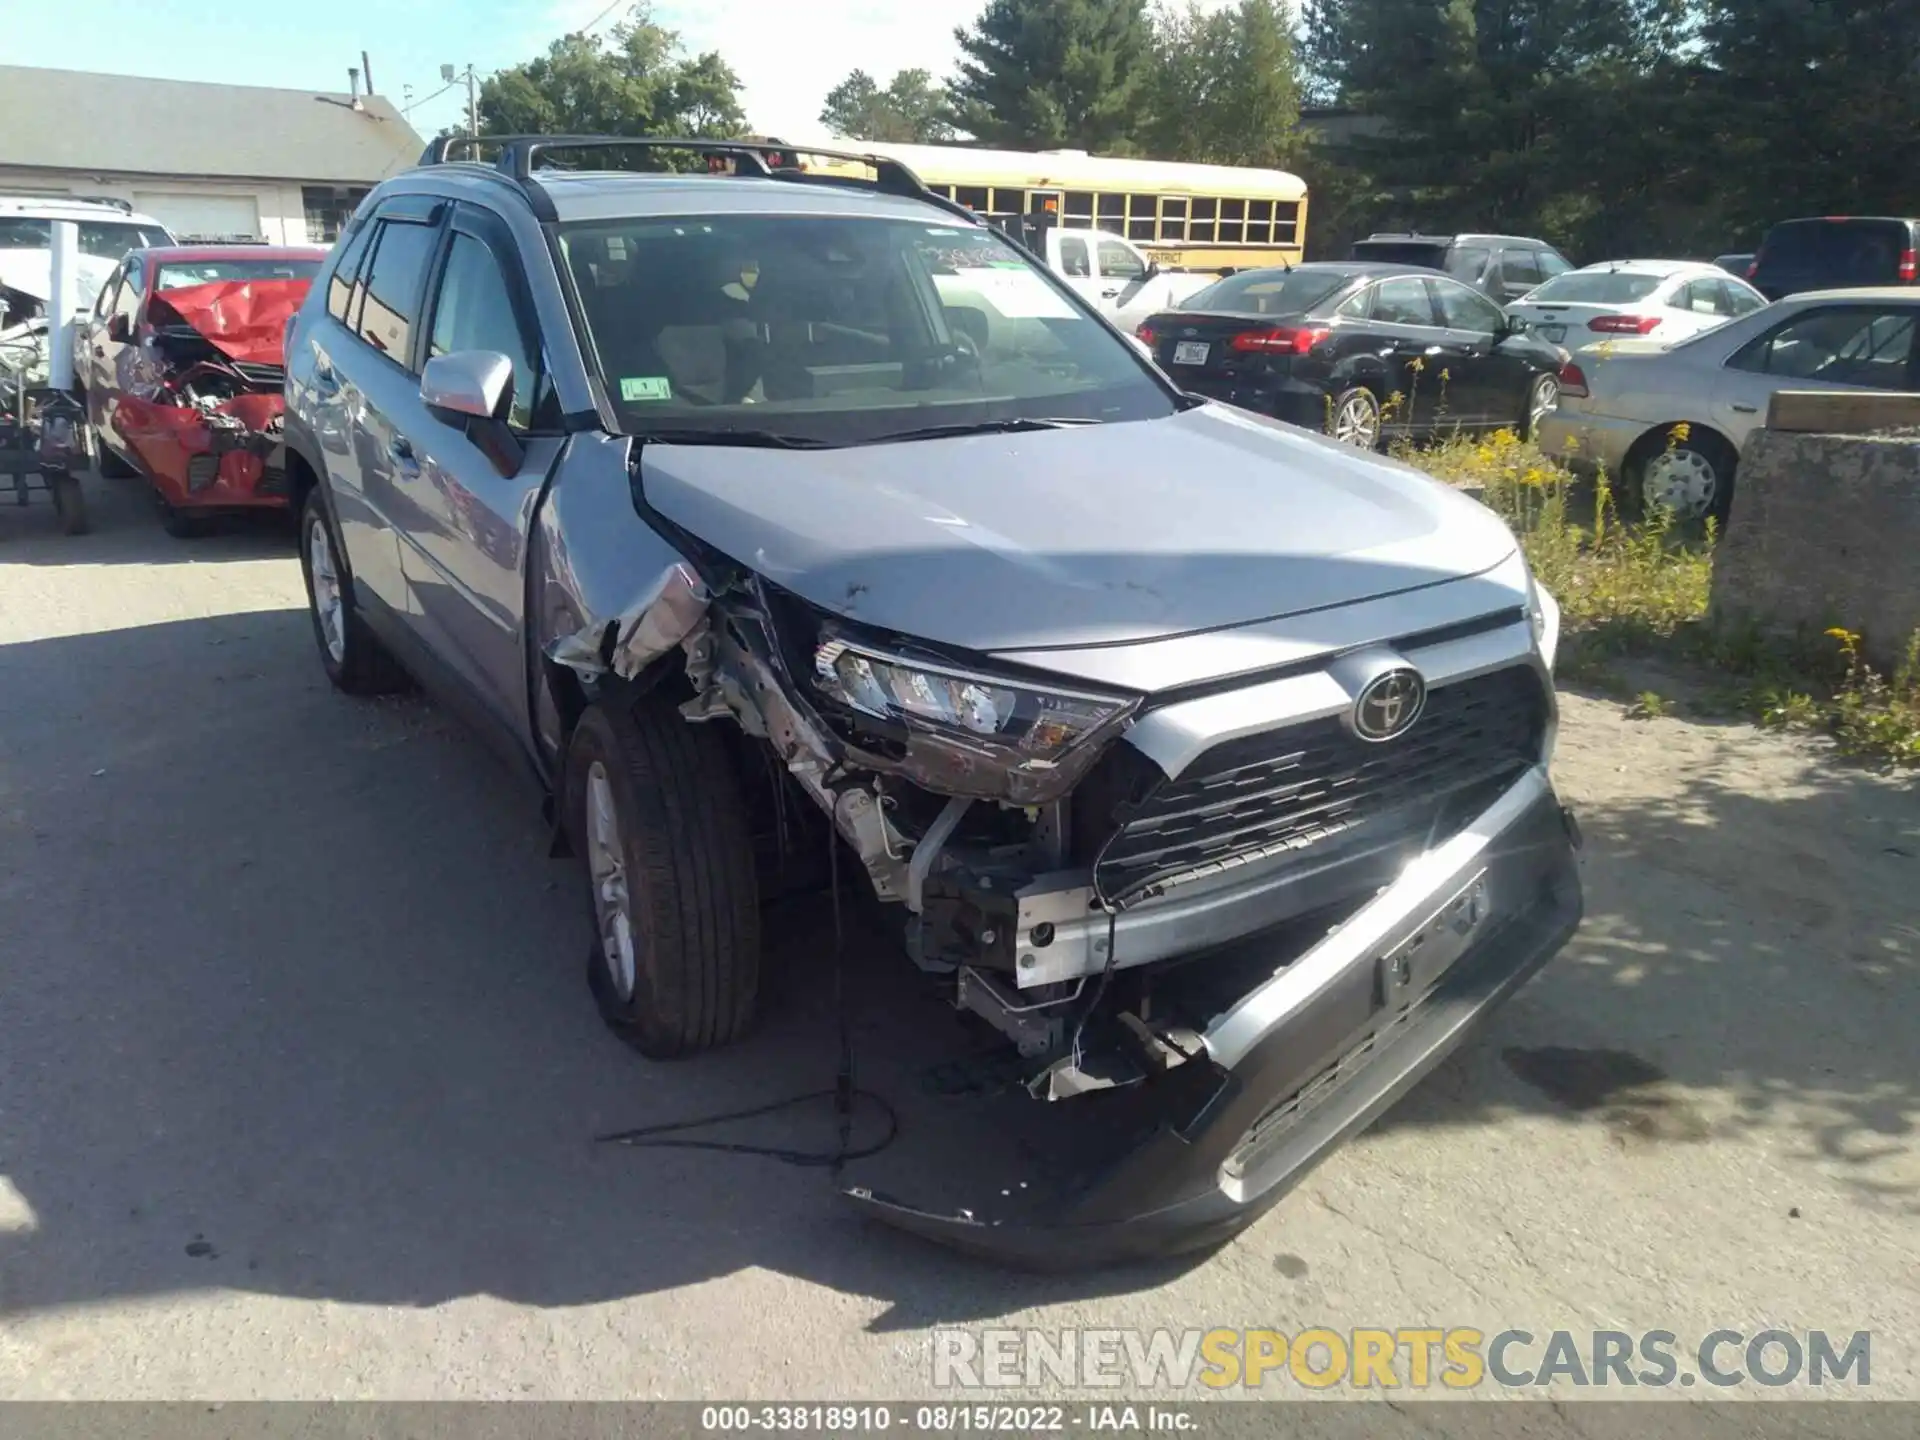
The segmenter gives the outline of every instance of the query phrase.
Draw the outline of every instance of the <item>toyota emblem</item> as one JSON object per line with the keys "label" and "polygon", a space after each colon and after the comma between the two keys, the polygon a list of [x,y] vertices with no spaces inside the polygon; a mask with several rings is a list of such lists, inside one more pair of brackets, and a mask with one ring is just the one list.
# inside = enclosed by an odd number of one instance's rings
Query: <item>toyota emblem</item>
{"label": "toyota emblem", "polygon": [[1426,697],[1425,682],[1418,672],[1410,668],[1399,667],[1378,675],[1365,686],[1355,703],[1351,721],[1353,730],[1361,739],[1376,743],[1390,741],[1406,733],[1415,724],[1423,710]]}

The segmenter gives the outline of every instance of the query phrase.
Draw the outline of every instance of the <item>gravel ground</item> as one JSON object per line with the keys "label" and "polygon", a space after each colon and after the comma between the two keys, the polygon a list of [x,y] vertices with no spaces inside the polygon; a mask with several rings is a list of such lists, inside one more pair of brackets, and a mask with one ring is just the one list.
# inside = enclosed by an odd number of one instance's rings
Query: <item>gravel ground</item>
{"label": "gravel ground", "polygon": [[[1589,921],[1573,945],[1434,1078],[1234,1244],[1204,1259],[1098,1276],[1009,1276],[862,1223],[840,1208],[823,1175],[730,1156],[595,1149],[596,1132],[738,1106],[813,1085],[830,1072],[831,1039],[812,985],[826,941],[818,925],[781,926],[791,970],[780,1012],[744,1047],[684,1064],[649,1067],[600,1029],[582,982],[588,930],[573,870],[549,859],[530,794],[441,711],[418,699],[359,704],[330,693],[314,660],[290,533],[263,527],[187,543],[162,536],[130,486],[93,482],[97,534],[61,539],[46,508],[0,509],[0,1397],[903,1397],[929,1394],[931,1327],[1478,1326],[1486,1330],[1873,1330],[1872,1395],[1920,1398],[1920,1169],[1914,1131],[1920,1112],[1920,802],[1912,789],[1831,762],[1819,746],[1731,725],[1628,719],[1616,703],[1568,695],[1556,768],[1586,827]],[[826,1118],[800,1116],[755,1138],[824,1144]]]}

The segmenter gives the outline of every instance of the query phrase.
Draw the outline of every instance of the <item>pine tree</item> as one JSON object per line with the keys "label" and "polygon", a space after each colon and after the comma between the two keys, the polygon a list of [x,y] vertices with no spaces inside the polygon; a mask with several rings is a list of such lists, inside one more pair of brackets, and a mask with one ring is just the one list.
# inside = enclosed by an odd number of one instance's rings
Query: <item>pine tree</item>
{"label": "pine tree", "polygon": [[953,123],[983,144],[1026,149],[1079,148],[1106,153],[1126,153],[1137,143],[1152,67],[1151,34],[1142,0],[990,0],[972,26],[955,31],[963,56],[950,87]]}

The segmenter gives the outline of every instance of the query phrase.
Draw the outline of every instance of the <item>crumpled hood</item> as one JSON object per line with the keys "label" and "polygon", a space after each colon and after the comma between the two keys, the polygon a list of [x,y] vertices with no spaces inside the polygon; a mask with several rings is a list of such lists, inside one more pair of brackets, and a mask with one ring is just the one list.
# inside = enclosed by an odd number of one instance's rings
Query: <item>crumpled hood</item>
{"label": "crumpled hood", "polygon": [[929,641],[979,651],[1114,644],[1231,626],[1354,602],[1485,571],[1515,550],[1513,536],[1490,510],[1412,469],[1225,406],[1208,405],[1162,420],[813,451],[648,445],[639,460],[647,502],[669,520],[781,586],[836,615]]}
{"label": "crumpled hood", "polygon": [[167,324],[169,310],[233,361],[277,365],[284,364],[284,338],[288,320],[300,308],[311,286],[311,278],[279,278],[262,280],[224,281],[157,291],[150,311],[156,323]]}

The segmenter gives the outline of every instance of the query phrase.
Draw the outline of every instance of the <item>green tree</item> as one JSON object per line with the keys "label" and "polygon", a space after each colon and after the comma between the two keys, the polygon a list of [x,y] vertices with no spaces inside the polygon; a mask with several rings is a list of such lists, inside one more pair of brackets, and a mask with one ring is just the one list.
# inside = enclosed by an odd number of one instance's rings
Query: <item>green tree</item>
{"label": "green tree", "polygon": [[902,143],[932,143],[949,139],[954,134],[945,114],[946,98],[925,69],[900,70],[883,90],[865,71],[856,69],[827,95],[820,119],[835,135],[850,139]]}
{"label": "green tree", "polygon": [[1155,65],[1148,104],[1152,119],[1146,132],[1151,152],[1161,158],[1286,169],[1302,152],[1299,128],[1300,84],[1288,11],[1282,0],[1243,0],[1235,9],[1218,11],[1191,2],[1185,11],[1162,11],[1155,23]]}
{"label": "green tree", "polygon": [[677,33],[655,24],[645,3],[634,5],[625,21],[613,27],[609,37],[573,32],[551,42],[546,54],[488,76],[479,89],[478,106],[482,134],[571,133],[630,135],[688,133],[702,137],[736,135],[745,129],[737,75],[716,51],[687,59]]}
{"label": "green tree", "polygon": [[1078,148],[1110,153],[1131,151],[1144,128],[1143,111],[1153,72],[1152,36],[1143,0],[990,0],[973,25],[955,31],[963,56],[950,88],[954,124],[983,143],[1025,149]]}

